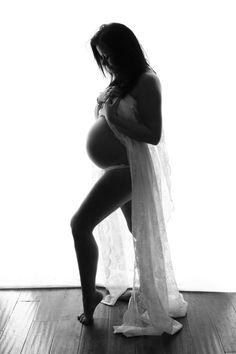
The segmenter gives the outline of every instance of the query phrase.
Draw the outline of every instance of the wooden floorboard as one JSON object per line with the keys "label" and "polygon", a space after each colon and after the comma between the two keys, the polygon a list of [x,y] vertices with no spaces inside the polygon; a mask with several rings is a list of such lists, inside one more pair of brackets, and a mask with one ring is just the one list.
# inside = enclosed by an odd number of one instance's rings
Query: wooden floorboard
{"label": "wooden floorboard", "polygon": [[[236,354],[236,293],[228,293],[181,292],[189,305],[186,317],[175,319],[183,324],[182,330],[172,336],[165,333],[161,336],[148,336],[127,338],[121,334],[113,334],[113,327],[122,323],[122,319],[128,303],[118,302],[113,308],[99,303],[94,314],[94,325],[89,327],[84,326],[76,319],[83,311],[81,289],[44,289],[28,290],[0,290],[0,354],[102,354],[210,354]],[[105,289],[101,289],[105,293]]]}
{"label": "wooden floorboard", "polygon": [[6,325],[2,335],[0,339],[0,354],[20,354],[25,341],[34,317],[37,310],[38,303],[34,302],[17,302],[17,303]]}
{"label": "wooden floorboard", "polygon": [[56,289],[58,290],[49,289],[51,290],[43,290],[41,294],[41,297],[38,309],[36,316],[35,321],[55,321],[60,317],[63,306],[63,305],[65,298],[66,290]]}
{"label": "wooden floorboard", "polygon": [[134,354],[135,352],[135,345],[137,338],[130,338],[128,339],[121,334],[116,334],[112,333],[114,332],[113,326],[117,326],[121,324],[122,322],[123,316],[127,308],[127,303],[119,301],[114,307],[111,307],[109,319],[109,342],[107,354],[108,352],[116,354],[122,353],[129,354]]}
{"label": "wooden floorboard", "polygon": [[78,289],[71,289],[67,291],[66,290],[65,294],[61,308],[60,314],[58,318],[58,325],[56,329],[55,334],[52,345],[50,354],[58,354],[56,353],[65,354],[77,354],[80,343],[82,326],[80,322],[77,320],[77,316],[81,314],[83,309],[82,304],[81,291]]}
{"label": "wooden floorboard", "polygon": [[39,354],[50,353],[50,349],[52,345],[53,339],[55,334],[55,330],[57,326],[57,321],[35,321],[32,325],[29,332],[26,340],[23,347],[21,354],[26,354],[35,353]]}
{"label": "wooden floorboard", "polygon": [[218,333],[208,312],[205,305],[205,293],[184,293],[184,299],[189,303],[187,317],[195,351],[200,354],[215,354],[213,353],[221,354],[225,353]]}
{"label": "wooden floorboard", "polygon": [[[204,306],[216,329],[221,340],[224,351],[229,353],[236,352],[236,314],[235,309],[232,304],[229,300],[228,294],[220,293],[216,294],[210,293],[204,293]],[[197,293],[198,298],[200,299],[201,295]],[[227,325],[231,322],[231,326]]]}
{"label": "wooden floorboard", "polygon": [[[52,342],[50,354],[77,354],[80,342],[81,336],[81,329],[82,325],[80,323],[77,319],[78,318],[72,318],[74,319],[70,319],[60,320],[55,331],[54,337]],[[48,352],[43,352],[46,353]]]}
{"label": "wooden floorboard", "polygon": [[78,354],[90,353],[91,354],[99,353],[103,354],[108,353],[109,335],[110,337],[109,328],[109,320],[110,312],[112,309],[111,307],[104,305],[100,303],[97,307],[94,313],[94,322],[93,326],[83,326],[81,333],[81,339]]}
{"label": "wooden floorboard", "polygon": [[16,305],[20,295],[20,291],[8,290],[3,290],[1,291],[0,292],[0,338],[3,331]]}

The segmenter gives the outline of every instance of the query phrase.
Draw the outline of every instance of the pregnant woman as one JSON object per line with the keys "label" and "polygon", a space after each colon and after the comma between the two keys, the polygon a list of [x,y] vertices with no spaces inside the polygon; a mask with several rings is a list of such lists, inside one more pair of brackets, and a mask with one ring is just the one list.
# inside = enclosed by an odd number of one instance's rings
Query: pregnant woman
{"label": "pregnant woman", "polygon": [[165,223],[170,212],[170,205],[164,204],[170,196],[168,188],[168,171],[164,146],[161,109],[161,90],[159,80],[155,72],[148,63],[134,33],[125,24],[111,23],[101,26],[90,42],[94,57],[104,75],[104,69],[110,76],[111,80],[109,86],[97,99],[96,120],[89,133],[87,143],[88,154],[94,163],[103,170],[103,174],[90,191],[71,220],[71,226],[80,275],[82,290],[84,312],[78,318],[83,325],[93,324],[93,314],[96,307],[103,299],[103,294],[97,290],[95,285],[98,257],[98,247],[93,235],[94,228],[112,213],[120,208],[126,220],[128,228],[133,235],[135,255],[135,279],[129,305],[124,317],[124,323],[120,326],[114,326],[115,333],[122,333],[127,336],[142,335],[159,335],[164,332],[172,334],[181,329],[182,325],[171,317],[185,316],[187,305],[177,288],[172,267],[165,229]]}

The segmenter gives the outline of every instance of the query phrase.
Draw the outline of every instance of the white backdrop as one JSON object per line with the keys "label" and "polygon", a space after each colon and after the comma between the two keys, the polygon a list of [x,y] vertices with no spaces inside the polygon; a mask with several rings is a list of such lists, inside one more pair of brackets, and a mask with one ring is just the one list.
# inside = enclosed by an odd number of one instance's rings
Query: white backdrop
{"label": "white backdrop", "polygon": [[[103,78],[92,55],[89,40],[102,23],[121,22],[132,29],[143,46],[152,66],[161,80],[163,93],[163,121],[172,172],[172,193],[175,206],[175,211],[168,226],[168,235],[177,282],[181,290],[236,291],[236,279],[234,273],[236,267],[235,246],[236,228],[234,218],[236,190],[235,186],[236,176],[234,151],[236,151],[235,124],[236,115],[235,96],[236,68],[235,36],[236,30],[234,1],[166,1],[120,1],[115,11],[111,10],[110,2],[106,0],[81,2],[48,0],[34,1],[9,1],[0,2],[0,152],[1,162],[0,185],[0,236],[1,240],[0,257],[0,287],[27,286],[71,286],[80,284],[69,220],[91,187],[91,163],[87,155],[85,146],[87,133],[94,120],[94,110],[97,94],[108,85],[109,80]],[[96,281],[102,282],[101,266]]]}

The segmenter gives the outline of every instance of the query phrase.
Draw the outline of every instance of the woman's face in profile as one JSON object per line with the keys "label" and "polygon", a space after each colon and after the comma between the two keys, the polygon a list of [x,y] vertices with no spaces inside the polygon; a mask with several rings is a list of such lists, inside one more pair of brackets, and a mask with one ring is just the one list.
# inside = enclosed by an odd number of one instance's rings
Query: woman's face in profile
{"label": "woman's face in profile", "polygon": [[108,71],[114,73],[115,75],[116,71],[116,68],[114,62],[112,61],[111,54],[109,51],[109,50],[105,44],[101,45],[95,46],[101,58],[101,62],[103,66],[105,66]]}

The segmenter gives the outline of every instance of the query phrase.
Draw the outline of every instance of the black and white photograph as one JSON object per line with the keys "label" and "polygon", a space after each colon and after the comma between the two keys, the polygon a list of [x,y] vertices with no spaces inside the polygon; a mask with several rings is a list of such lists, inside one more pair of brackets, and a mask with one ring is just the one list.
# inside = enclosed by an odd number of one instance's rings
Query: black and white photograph
{"label": "black and white photograph", "polygon": [[109,1],[1,0],[0,6],[0,213],[0,354],[236,354],[236,228],[235,224],[236,176],[236,98],[236,4],[234,0],[185,0]]}

